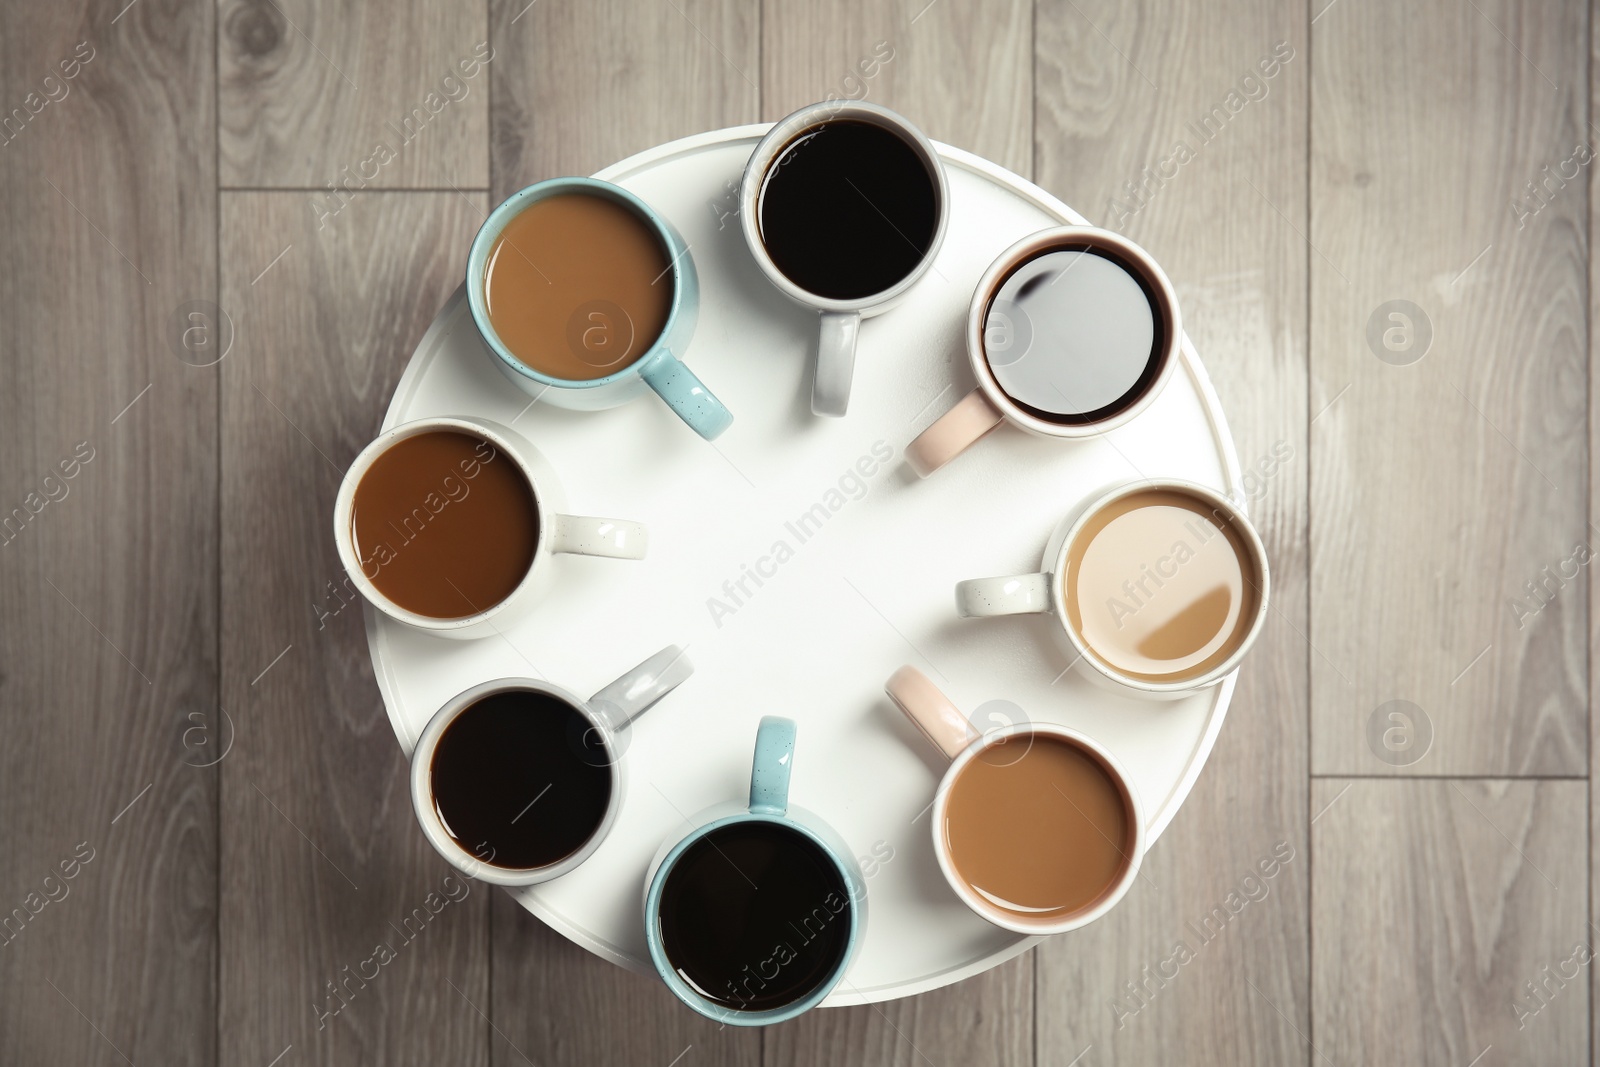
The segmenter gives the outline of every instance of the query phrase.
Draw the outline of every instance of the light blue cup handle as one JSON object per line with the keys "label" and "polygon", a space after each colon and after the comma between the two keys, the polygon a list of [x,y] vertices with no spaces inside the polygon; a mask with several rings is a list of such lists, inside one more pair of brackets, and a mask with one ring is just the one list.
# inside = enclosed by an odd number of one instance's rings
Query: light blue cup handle
{"label": "light blue cup handle", "polygon": [[789,787],[796,737],[796,725],[793,720],[775,716],[764,716],[760,722],[754,751],[748,810],[753,813],[783,816],[787,812]]}
{"label": "light blue cup handle", "polygon": [[691,429],[706,440],[713,440],[726,430],[733,420],[732,414],[684,363],[669,351],[642,370],[641,375],[645,381]]}

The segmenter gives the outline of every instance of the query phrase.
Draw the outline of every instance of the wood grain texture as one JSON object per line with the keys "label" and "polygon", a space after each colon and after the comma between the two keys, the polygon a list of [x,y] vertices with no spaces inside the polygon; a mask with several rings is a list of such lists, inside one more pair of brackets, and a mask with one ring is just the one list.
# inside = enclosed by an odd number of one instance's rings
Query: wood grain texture
{"label": "wood grain texture", "polygon": [[807,104],[831,98],[865,100],[898,110],[931,137],[974,152],[1026,176],[1031,173],[1032,84],[1031,5],[1023,0],[1005,0],[978,5],[923,0],[905,5],[879,0],[794,4],[766,0],[763,12],[762,118],[772,122]]}
{"label": "wood grain texture", "polygon": [[[1592,742],[1596,734],[1596,708],[1600,706],[1600,682],[1594,669],[1594,649],[1600,646],[1600,619],[1591,611],[1588,616],[1588,721],[1590,745],[1587,771],[1590,783],[1589,806],[1588,872],[1590,889],[1589,930],[1591,948],[1598,947],[1594,938],[1600,925],[1600,903],[1595,900],[1594,888],[1600,879],[1600,871],[1596,870],[1597,810],[1600,800],[1592,789],[1600,759],[1600,748]],[[1600,235],[1600,188],[1591,181],[1588,188],[1588,289],[1587,322],[1594,323],[1600,316],[1600,273],[1593,252]],[[1600,519],[1600,429],[1591,413],[1588,428],[1588,545],[1595,546],[1593,539]],[[1591,135],[1600,93],[1600,79],[1596,79],[1597,59],[1600,55],[1600,22],[1590,16],[1589,104],[1585,125]],[[1597,355],[1594,330],[1588,332],[1588,389],[1590,413],[1600,401],[1600,375],[1594,371]],[[1591,1050],[1590,1063],[1600,1054],[1600,1029],[1593,1022],[1600,1009],[1600,982],[1591,981],[1589,1009]],[[1589,604],[1600,603],[1600,569],[1591,564],[1586,567]],[[1585,138],[1594,147],[1594,138]]]}
{"label": "wood grain texture", "polygon": [[766,1030],[762,1067],[828,1067],[857,1063],[885,1067],[923,1067],[927,1064],[1025,1064],[1033,1062],[1032,1008],[1034,997],[1034,962],[1031,954],[1025,954],[976,977],[923,995],[878,1004],[817,1011]]}
{"label": "wood grain texture", "polygon": [[1573,959],[1576,948],[1593,942],[1587,925],[1586,786],[1579,782],[1325,780],[1315,781],[1313,804],[1328,808],[1313,828],[1313,867],[1318,873],[1313,902],[1315,1025],[1310,1034],[1322,1063],[1403,1063],[1459,1067],[1483,1055],[1482,1063],[1570,1064],[1586,1062],[1590,964]]}
{"label": "wood grain texture", "polygon": [[[981,8],[943,2],[907,7],[884,2],[805,5],[765,2],[762,15],[762,119],[775,120],[800,107],[828,98],[863,99],[897,110],[930,136],[979,152],[1026,175],[1031,171],[1031,73],[1029,4],[1009,1]],[[885,1004],[816,1012],[768,1031],[763,1056],[764,1067],[812,1065],[959,1063],[973,1065],[1031,1063],[1033,1047],[1033,958],[1026,955],[980,977],[917,997]]]}
{"label": "wood grain texture", "polygon": [[587,174],[655,144],[699,132],[758,120],[758,0],[597,0],[583,4],[490,0],[494,47],[500,59],[493,65],[492,184],[497,201],[530,183],[554,176]]}
{"label": "wood grain texture", "polygon": [[[1429,2],[1398,6],[1333,8],[1315,27],[1312,61],[1312,410],[1312,622],[1313,772],[1320,773],[1572,775],[1585,773],[1587,589],[1553,579],[1548,592],[1532,593],[1585,539],[1586,241],[1582,184],[1557,178],[1536,199],[1528,184],[1558,171],[1585,138],[1588,19],[1583,3]],[[1398,766],[1376,756],[1367,728],[1380,707],[1393,699],[1412,702],[1432,726],[1431,752]],[[1391,320],[1383,305],[1397,299],[1422,309]]]}
{"label": "wood grain texture", "polygon": [[[0,15],[0,450],[0,713],[7,726],[0,770],[0,1063],[207,1062],[215,1041],[216,772],[184,765],[186,714],[214,712],[217,693],[217,438],[215,373],[180,363],[169,315],[182,301],[214,298],[215,222],[211,8],[205,3],[157,0],[119,20],[102,5],[4,5]],[[152,82],[184,87],[180,93],[151,93]]]}
{"label": "wood grain texture", "polygon": [[488,1060],[488,887],[459,880],[417,833],[406,770],[372,675],[358,597],[344,586],[329,521],[343,469],[377,432],[394,387],[424,329],[464,272],[466,250],[486,208],[484,195],[430,194],[360,193],[330,226],[318,230],[298,193],[228,193],[222,200],[222,304],[238,327],[235,347],[223,366],[223,698],[238,732],[233,752],[222,764],[221,1061],[264,1064],[292,1043],[296,1064],[487,1064]]}
{"label": "wood grain texture", "polygon": [[222,0],[218,7],[217,50],[221,184],[226,187],[290,187],[320,189],[336,183],[340,190],[430,187],[487,187],[488,69],[494,65],[488,46],[485,7],[442,0],[409,0],[375,5],[339,3],[335,0]]}
{"label": "wood grain texture", "polygon": [[1038,950],[1038,1062],[1063,1065],[1092,1047],[1080,1063],[1303,1063],[1311,1053],[1300,1036],[1308,1020],[1306,731],[1305,297],[1307,249],[1295,229],[1305,230],[1305,19],[1303,11],[1263,2],[1191,5],[1086,3],[1041,5],[1038,12],[1037,181],[1097,222],[1132,236],[1161,262],[1176,286],[1185,323],[1221,398],[1246,476],[1242,489],[1269,551],[1273,606],[1263,634],[1246,661],[1221,736],[1191,796],[1146,861],[1145,875],[1117,910],[1090,927],[1049,941]]}

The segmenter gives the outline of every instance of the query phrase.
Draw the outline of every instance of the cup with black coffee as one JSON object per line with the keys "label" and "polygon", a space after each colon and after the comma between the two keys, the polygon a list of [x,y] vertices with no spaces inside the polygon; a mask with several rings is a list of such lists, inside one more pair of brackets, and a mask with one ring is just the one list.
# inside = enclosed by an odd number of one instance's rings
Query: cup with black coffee
{"label": "cup with black coffee", "polygon": [[897,113],[866,102],[831,102],[807,106],[774,124],[752,153],[741,180],[741,220],[744,236],[757,265],[773,284],[796,304],[818,311],[820,324],[812,404],[815,415],[843,416],[848,406],[860,320],[889,311],[931,267],[946,231],[949,193],[939,155],[924,135]]}
{"label": "cup with black coffee", "polygon": [[912,469],[924,478],[956,457],[1004,422],[1041,437],[1080,438],[1100,435],[1127,423],[1150,406],[1176,370],[1183,338],[1177,295],[1162,268],[1141,247],[1113,232],[1084,225],[1042,230],[1014,244],[993,262],[977,285],[967,314],[966,345],[976,387],[908,444],[905,454]]}
{"label": "cup with black coffee", "polygon": [[430,720],[412,752],[410,780],[414,811],[431,845],[461,871],[488,883],[518,887],[544,882],[573,870],[599,848],[621,809],[625,777],[619,770],[629,723],[689,677],[693,668],[681,649],[669,645],[586,699],[549,682],[527,678],[504,678],[480,684],[452,698]]}
{"label": "cup with black coffee", "polygon": [[760,1026],[791,1019],[822,1002],[846,974],[865,927],[866,889],[848,846],[822,819],[788,802],[796,730],[794,721],[769,715],[761,720],[757,735],[748,803],[732,802],[699,814],[689,835],[662,845],[645,880],[644,917],[651,960],[670,991],[695,1011],[726,1025]]}
{"label": "cup with black coffee", "polygon": [[474,638],[497,633],[529,612],[552,575],[552,557],[563,554],[642,560],[646,550],[646,529],[634,521],[565,514],[560,482],[544,457],[519,433],[489,420],[461,417],[418,420],[389,429],[360,452],[347,470],[335,504],[334,530],[339,556],[356,588],[379,611],[401,623],[446,638]]}

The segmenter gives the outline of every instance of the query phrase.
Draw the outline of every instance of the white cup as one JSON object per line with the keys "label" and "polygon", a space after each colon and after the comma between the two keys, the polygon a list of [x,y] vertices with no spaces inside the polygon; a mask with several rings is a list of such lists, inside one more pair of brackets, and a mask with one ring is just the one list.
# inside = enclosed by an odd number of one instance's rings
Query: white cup
{"label": "white cup", "polygon": [[[1122,426],[1147,409],[1174,374],[1181,350],[1183,334],[1177,295],[1163,269],[1146,251],[1118,233],[1093,227],[1067,226],[1039,231],[1021,239],[997,257],[977,284],[967,313],[966,346],[975,385],[968,394],[921,432],[906,448],[906,457],[914,472],[924,478],[959,455],[1005,421],[1038,436],[1065,439],[1092,437]],[[1092,251],[1118,264],[1144,287],[1156,328],[1153,375],[1138,394],[1092,422],[1049,418],[1024,408],[1004,391],[992,366],[987,337],[990,311],[1007,279],[1031,260],[1056,251]],[[1115,322],[1084,322],[1085,335],[1118,328]]]}
{"label": "white cup", "polygon": [[[1176,699],[1216,683],[1239,666],[1263,627],[1268,607],[1269,575],[1264,543],[1240,507],[1216,491],[1189,481],[1169,479],[1128,483],[1106,493],[1062,520],[1046,546],[1041,571],[1029,574],[968,580],[958,583],[955,590],[958,615],[969,618],[1022,614],[1049,614],[1054,619],[1050,629],[1073,658],[1072,666],[1089,680],[1111,690],[1159,699]],[[1172,491],[1198,500],[1239,535],[1246,557],[1239,562],[1247,581],[1254,581],[1255,602],[1251,623],[1233,653],[1201,675],[1164,681],[1129,674],[1109,664],[1089,646],[1070,618],[1064,581],[1070,553],[1081,531],[1098,512],[1128,495],[1149,491]]]}
{"label": "white cup", "polygon": [[[926,137],[902,117],[886,108],[863,102],[825,102],[804,107],[774,124],[755,148],[744,170],[740,198],[740,215],[744,236],[757,265],[778,290],[797,304],[819,312],[820,328],[812,404],[814,414],[839,418],[846,413],[852,381],[858,331],[862,319],[881,314],[896,305],[933,264],[947,229],[949,196],[948,185],[938,154]],[[873,124],[894,133],[916,152],[926,167],[934,186],[937,219],[934,234],[922,259],[912,271],[888,289],[857,299],[835,299],[811,293],[790,280],[775,264],[762,243],[759,218],[760,198],[769,170],[787,146],[803,131],[834,121],[852,121]]]}
{"label": "white cup", "polygon": [[[1109,751],[1084,733],[1053,724],[1024,722],[979,734],[955,705],[921,672],[909,665],[897,669],[884,686],[887,695],[951,764],[940,779],[932,806],[931,828],[935,855],[949,886],[972,911],[997,926],[1019,933],[1038,936],[1059,933],[1081,927],[1104,915],[1126,895],[1138,873],[1147,845],[1143,806],[1127,772]],[[1025,754],[1036,737],[1054,738],[1069,743],[1098,762],[1119,791],[1133,837],[1114,881],[1093,901],[1068,915],[1049,918],[1031,917],[1001,908],[977,892],[959,872],[944,830],[951,788],[974,759],[991,759],[1004,767],[1021,757],[1007,752],[1007,746],[1022,745]],[[1018,811],[1013,818],[1025,820],[1028,813]]]}
{"label": "white cup", "polygon": [[[561,485],[549,464],[525,438],[509,428],[487,420],[465,417],[421,419],[394,427],[379,436],[359,453],[345,474],[335,503],[334,534],[340,559],[355,586],[373,606],[398,622],[442,637],[464,639],[490,636],[527,615],[553,576],[552,557],[560,553],[636,560],[644,558],[648,540],[644,526],[633,521],[565,515]],[[504,599],[474,614],[456,618],[440,618],[412,612],[384,596],[368,575],[351,536],[355,489],[374,461],[396,443],[414,436],[435,431],[453,431],[483,439],[516,465],[531,489],[537,511],[538,534],[532,561],[521,582]]]}
{"label": "white cup", "polygon": [[[414,811],[428,841],[449,862],[464,873],[488,883],[507,886],[532,885],[553,879],[574,869],[592,855],[609,832],[622,805],[626,778],[620,766],[629,724],[691,675],[694,669],[680,648],[669,645],[598,691],[587,701],[549,682],[527,678],[505,678],[483,683],[455,696],[436,712],[422,733],[411,757],[410,782]],[[581,740],[585,747],[581,758],[592,758],[590,745],[600,745],[603,764],[611,770],[611,792],[603,817],[580,847],[556,862],[533,868],[500,867],[464,848],[445,827],[434,801],[431,778],[433,755],[444,732],[460,714],[485,697],[508,691],[535,691],[557,697],[588,721],[591,728]]]}

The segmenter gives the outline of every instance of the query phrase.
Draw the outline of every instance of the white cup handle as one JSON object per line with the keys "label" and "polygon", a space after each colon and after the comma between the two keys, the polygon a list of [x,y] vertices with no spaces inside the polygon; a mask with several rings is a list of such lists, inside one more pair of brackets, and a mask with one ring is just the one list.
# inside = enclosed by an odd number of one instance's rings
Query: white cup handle
{"label": "white cup handle", "polygon": [[857,339],[861,318],[858,312],[822,312],[820,316],[820,328],[812,404],[813,413],[820,416],[841,417],[846,413],[851,389]]}
{"label": "white cup handle", "polygon": [[955,590],[958,614],[964,618],[988,617],[1019,614],[1041,613],[1050,611],[1050,575],[1042,573],[968,580],[958,583]]}
{"label": "white cup handle", "polygon": [[589,703],[591,708],[613,733],[619,732],[636,718],[692,675],[693,667],[681,647],[671,645],[651,656],[594,694]]}
{"label": "white cup handle", "polygon": [[642,524],[625,520],[557,514],[550,516],[551,528],[550,548],[551,552],[634,560],[645,559],[647,545],[647,530]]}

